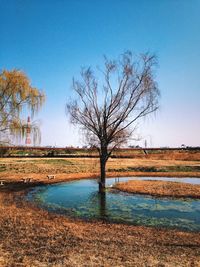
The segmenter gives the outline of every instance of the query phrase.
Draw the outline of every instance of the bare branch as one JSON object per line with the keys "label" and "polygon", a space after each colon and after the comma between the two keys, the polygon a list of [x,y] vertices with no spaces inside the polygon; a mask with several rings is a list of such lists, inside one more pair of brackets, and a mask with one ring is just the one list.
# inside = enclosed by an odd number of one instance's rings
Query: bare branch
{"label": "bare branch", "polygon": [[[81,80],[73,81],[73,87],[78,96],[77,100],[67,104],[67,110],[73,123],[81,126],[85,130],[91,145],[99,149],[101,167],[101,176],[104,181],[105,163],[115,148],[123,144],[130,138],[134,131],[132,126],[141,118],[144,117],[158,109],[158,105],[159,91],[154,76],[154,68],[157,64],[155,56],[147,53],[140,56],[139,60],[133,60],[132,52],[125,52],[119,60],[108,60],[105,56],[104,69],[100,71],[101,84],[99,85],[91,69],[83,69],[81,73]],[[101,85],[104,90],[98,90]],[[104,92],[103,95],[98,92]]]}

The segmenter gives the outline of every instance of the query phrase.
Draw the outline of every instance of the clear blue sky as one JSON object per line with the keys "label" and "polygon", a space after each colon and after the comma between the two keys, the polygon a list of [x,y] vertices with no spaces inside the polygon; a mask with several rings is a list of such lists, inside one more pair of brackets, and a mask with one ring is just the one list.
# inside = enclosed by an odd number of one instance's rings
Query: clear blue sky
{"label": "clear blue sky", "polygon": [[70,126],[65,115],[65,106],[66,100],[71,94],[71,83],[72,77],[78,74],[81,66],[94,66],[101,64],[104,53],[110,57],[116,57],[126,50],[131,50],[136,53],[150,51],[158,55],[159,67],[157,71],[157,79],[161,93],[160,109],[156,116],[141,122],[141,127],[137,130],[144,138],[141,144],[147,139],[148,145],[157,146],[179,146],[183,143],[187,145],[200,145],[200,0],[41,0],[0,0],[0,70],[17,68],[25,71],[30,78],[33,85],[45,91],[47,96],[46,104],[38,116],[42,123],[42,144],[59,146],[76,145],[80,144],[79,132]]}

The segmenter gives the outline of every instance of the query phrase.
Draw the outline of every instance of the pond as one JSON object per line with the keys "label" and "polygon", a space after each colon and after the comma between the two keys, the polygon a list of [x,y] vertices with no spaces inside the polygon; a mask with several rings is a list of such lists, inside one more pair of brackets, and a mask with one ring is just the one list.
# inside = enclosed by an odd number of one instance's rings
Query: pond
{"label": "pond", "polygon": [[[146,195],[130,194],[117,191],[111,189],[105,194],[98,194],[98,183],[94,180],[86,179],[76,181],[37,187],[30,191],[27,197],[29,201],[34,201],[38,206],[53,212],[74,218],[78,218],[86,220],[101,220],[116,223],[123,223],[135,225],[156,226],[156,227],[175,228],[190,231],[200,231],[200,200],[196,199],[184,198],[178,199],[166,197],[153,197]],[[156,180],[175,181],[196,184],[200,184],[200,178],[161,178],[149,177],[135,178],[121,178],[120,181],[133,180]],[[119,178],[109,178],[107,181],[107,186],[110,186],[116,182]]]}

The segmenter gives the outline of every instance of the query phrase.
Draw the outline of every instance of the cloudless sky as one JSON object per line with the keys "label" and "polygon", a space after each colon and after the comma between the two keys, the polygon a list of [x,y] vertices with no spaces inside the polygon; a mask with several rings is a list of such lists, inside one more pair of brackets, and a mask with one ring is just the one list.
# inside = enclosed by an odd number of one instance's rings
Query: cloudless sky
{"label": "cloudless sky", "polygon": [[138,132],[143,138],[139,144],[143,145],[146,138],[148,146],[179,146],[183,144],[195,146],[200,145],[200,0],[41,0],[0,0],[0,70],[17,68],[22,70],[29,76],[33,85],[45,91],[47,98],[45,105],[37,117],[41,120],[42,138],[42,145],[65,146],[82,144],[79,131],[71,126],[67,119],[65,112],[65,105],[68,97],[72,95],[71,82],[73,76],[77,76],[82,66],[94,66],[101,65],[103,55],[114,58],[128,49],[136,53],[149,51],[157,54],[159,65],[156,74],[156,78],[161,91],[160,108],[156,115],[141,121]]}

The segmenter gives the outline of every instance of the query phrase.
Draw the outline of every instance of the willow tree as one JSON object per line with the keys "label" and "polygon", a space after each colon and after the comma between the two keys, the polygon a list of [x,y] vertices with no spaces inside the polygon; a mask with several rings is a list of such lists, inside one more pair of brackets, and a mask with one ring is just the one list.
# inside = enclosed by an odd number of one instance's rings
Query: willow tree
{"label": "willow tree", "polygon": [[159,92],[154,75],[154,71],[156,64],[156,60],[155,56],[148,53],[135,57],[128,51],[120,56],[117,60],[110,60],[105,57],[103,68],[97,69],[98,75],[93,72],[91,68],[82,69],[80,79],[73,79],[73,88],[76,93],[77,98],[67,103],[67,110],[70,115],[71,122],[81,126],[90,144],[98,149],[100,161],[100,169],[99,192],[105,192],[106,166],[107,161],[114,149],[125,143],[134,132],[134,126],[137,121],[151,113],[155,112],[158,108],[158,102]]}
{"label": "willow tree", "polygon": [[[4,138],[8,139],[9,136],[14,136],[23,137],[26,129],[26,124],[22,118],[26,112],[31,112],[32,116],[39,111],[45,100],[45,96],[43,92],[32,86],[26,74],[18,70],[6,71],[8,70],[3,70],[0,74],[0,135],[1,139],[0,141]],[[36,139],[40,137],[39,131],[39,127],[34,123],[31,127],[32,132]]]}

